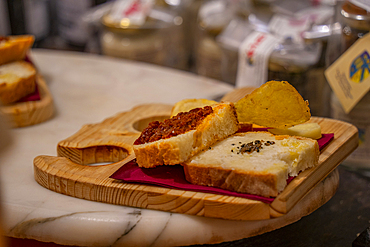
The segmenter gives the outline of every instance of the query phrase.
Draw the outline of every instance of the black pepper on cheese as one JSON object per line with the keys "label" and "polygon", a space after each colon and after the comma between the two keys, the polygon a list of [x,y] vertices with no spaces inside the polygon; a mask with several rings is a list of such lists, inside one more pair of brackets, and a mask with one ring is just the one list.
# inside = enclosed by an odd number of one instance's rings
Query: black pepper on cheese
{"label": "black pepper on cheese", "polygon": [[[268,146],[275,144],[275,142],[273,141],[266,141],[266,142],[263,140],[255,140],[254,142],[244,143],[240,142],[238,143],[242,145],[236,147],[237,151],[236,153],[238,154],[251,153],[255,151],[258,152],[262,149],[263,149],[263,145]],[[237,144],[233,143],[231,145],[233,146]],[[234,152],[234,149],[231,149],[231,152]]]}

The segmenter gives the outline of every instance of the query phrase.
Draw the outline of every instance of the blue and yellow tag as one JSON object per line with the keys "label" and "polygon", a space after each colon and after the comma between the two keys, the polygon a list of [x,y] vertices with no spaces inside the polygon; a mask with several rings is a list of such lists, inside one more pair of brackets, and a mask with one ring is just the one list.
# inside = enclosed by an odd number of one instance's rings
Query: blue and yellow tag
{"label": "blue and yellow tag", "polygon": [[362,98],[363,96],[367,94],[370,89],[370,34],[368,34],[359,39],[345,52],[324,72],[327,80],[340,102],[345,112],[348,114]]}
{"label": "blue and yellow tag", "polygon": [[369,53],[366,51],[364,51],[364,52],[354,59],[354,60],[351,65],[350,70],[350,77],[352,81],[358,83],[362,83],[369,75],[369,70],[370,60]]}

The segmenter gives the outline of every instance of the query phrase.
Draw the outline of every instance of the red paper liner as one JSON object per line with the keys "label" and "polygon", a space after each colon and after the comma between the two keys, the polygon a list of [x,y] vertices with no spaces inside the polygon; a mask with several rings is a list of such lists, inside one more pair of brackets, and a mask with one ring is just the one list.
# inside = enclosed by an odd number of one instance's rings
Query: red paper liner
{"label": "red paper liner", "polygon": [[[154,168],[139,168],[135,159],[125,164],[109,177],[111,178],[130,183],[137,183],[153,185],[169,188],[191,191],[217,194],[222,195],[240,197],[260,201],[268,204],[272,203],[275,198],[271,197],[266,197],[250,194],[234,192],[218,188],[191,184],[185,178],[183,167],[181,165],[171,166],[161,166]],[[334,137],[334,134],[323,134],[321,138],[318,141],[320,150],[327,146]],[[291,182],[295,177],[288,177],[287,183]]]}
{"label": "red paper liner", "polygon": [[38,87],[37,80],[36,81],[35,91],[34,92],[30,94],[25,96],[16,102],[22,102],[35,101],[39,101],[41,99]]}

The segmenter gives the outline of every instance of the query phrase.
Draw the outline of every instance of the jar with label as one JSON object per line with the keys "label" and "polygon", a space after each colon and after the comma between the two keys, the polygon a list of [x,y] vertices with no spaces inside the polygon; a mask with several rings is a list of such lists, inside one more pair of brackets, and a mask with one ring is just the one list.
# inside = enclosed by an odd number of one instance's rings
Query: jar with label
{"label": "jar with label", "polygon": [[[268,80],[280,80],[287,81],[294,86],[304,99],[309,101],[310,105],[311,114],[315,116],[319,116],[323,107],[330,107],[327,105],[322,105],[322,99],[325,99],[322,82],[318,81],[314,78],[310,77],[310,72],[319,63],[322,48],[322,44],[318,42],[309,44],[301,44],[293,43],[288,39],[281,43],[271,54],[268,63]],[[330,94],[326,96],[329,98]]]}
{"label": "jar with label", "polygon": [[[358,128],[359,136],[359,147],[350,155],[341,164],[351,170],[358,171],[363,175],[370,176],[370,93],[368,92],[354,107],[349,113],[345,112],[341,104],[335,94],[333,92],[331,99],[331,112],[333,118],[351,123]],[[354,44],[357,40],[363,37],[370,29],[370,12],[358,6],[351,2],[346,1],[339,6],[340,15],[339,13],[337,20],[341,25],[342,29],[341,40],[341,44],[337,48],[337,53],[341,54]]]}
{"label": "jar with label", "polygon": [[348,49],[357,39],[362,37],[365,34],[369,32],[370,28],[370,12],[348,1],[345,1],[342,5],[340,13],[341,20],[340,21],[342,24],[342,52]]}
{"label": "jar with label", "polygon": [[188,52],[189,60],[189,70],[193,72],[195,71],[195,59],[196,51],[195,53],[196,42],[198,23],[197,21],[198,17],[199,8],[200,8],[203,2],[203,0],[188,0],[187,2],[186,0],[183,8],[184,28],[184,41]]}
{"label": "jar with label", "polygon": [[[321,100],[321,87],[318,87],[316,79],[311,82],[308,71],[317,65],[320,59],[322,45],[319,41],[308,44],[304,43],[294,43],[291,39],[287,39],[280,41],[277,37],[275,42],[274,37],[264,32],[260,32],[256,31],[256,27],[254,27],[244,20],[233,20],[221,34],[216,38],[222,48],[222,72],[223,80],[233,85],[239,86],[236,83],[238,79],[251,83],[251,79],[238,77],[238,73],[242,68],[244,62],[246,66],[253,62],[252,68],[257,70],[255,77],[253,74],[253,79],[257,81],[252,86],[256,87],[268,80],[282,80],[287,81],[294,86],[305,99],[309,100],[312,114],[317,116],[316,112],[320,111],[323,106],[317,100],[319,94]],[[260,33],[261,37],[265,37],[263,41],[267,41],[269,37],[272,42],[265,43],[254,41],[249,42],[249,39],[257,38],[256,33]],[[246,51],[241,51],[244,42],[248,43]],[[264,46],[272,48],[268,54]],[[248,59],[248,53],[253,54]],[[245,61],[251,59],[249,63]],[[271,47],[274,42],[275,46]],[[263,77],[264,73],[267,76]]]}
{"label": "jar with label", "polygon": [[216,41],[218,45],[221,49],[221,80],[235,86],[239,61],[239,49],[242,43],[249,34],[253,32],[254,28],[246,20],[239,18],[234,18],[221,33],[217,36]]}
{"label": "jar with label", "polygon": [[181,25],[177,25],[172,35],[177,37],[177,43],[182,45],[177,47],[179,54],[186,59],[187,65],[186,70],[190,70],[193,63],[193,59],[192,54],[193,54],[194,38],[194,33],[197,17],[195,13],[198,13],[199,6],[203,0],[156,0],[156,6],[166,10],[170,10],[172,13],[176,15],[177,19],[181,19],[182,21]]}
{"label": "jar with label", "polygon": [[198,15],[198,35],[196,35],[195,46],[195,57],[196,73],[200,75],[223,81],[222,72],[222,51],[220,46],[216,39],[216,38],[227,26],[234,18],[241,18],[246,19],[249,13],[245,1],[236,2],[232,2],[216,0],[217,1],[212,1],[206,2],[200,7]]}
{"label": "jar with label", "polygon": [[188,62],[186,50],[183,44],[183,33],[181,27],[183,23],[182,17],[171,11],[153,6],[140,9],[148,9],[148,13],[137,13],[128,18],[124,17],[120,17],[113,13],[115,7],[113,4],[112,10],[105,15],[102,19],[103,29],[100,38],[100,42],[103,55],[122,58],[144,62],[185,70],[188,66]]}
{"label": "jar with label", "polygon": [[[332,53],[335,48],[329,41],[332,39],[339,39],[338,37],[341,33],[341,29],[340,25],[336,24],[330,24],[329,22],[326,24],[312,26],[314,27],[310,30],[306,31],[302,33],[305,43],[309,44],[313,43],[318,42],[322,44],[322,49],[319,61],[317,64],[308,71],[308,81],[315,82],[315,90],[311,90],[309,98],[311,99],[310,103],[310,107],[314,108],[313,115],[323,117],[330,117],[331,113],[330,100],[332,91],[330,86],[326,79],[325,75],[325,71],[328,66],[328,52]],[[329,50],[329,43],[331,44]]]}

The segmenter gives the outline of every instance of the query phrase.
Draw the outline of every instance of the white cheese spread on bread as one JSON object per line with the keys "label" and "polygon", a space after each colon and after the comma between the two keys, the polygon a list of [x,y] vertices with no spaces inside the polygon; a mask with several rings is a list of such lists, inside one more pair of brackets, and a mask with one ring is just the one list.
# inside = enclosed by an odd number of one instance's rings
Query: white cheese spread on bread
{"label": "white cheese spread on bread", "polygon": [[245,133],[238,133],[215,144],[207,150],[196,155],[183,164],[187,180],[194,184],[212,186],[238,192],[254,194],[269,197],[275,197],[286,187],[288,176],[297,176],[299,172],[318,164],[319,150],[317,141],[309,138],[294,136],[276,136],[268,132],[247,132]]}

